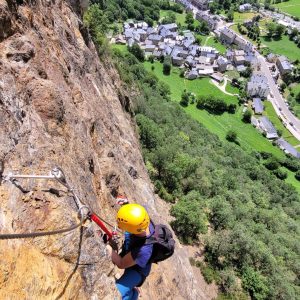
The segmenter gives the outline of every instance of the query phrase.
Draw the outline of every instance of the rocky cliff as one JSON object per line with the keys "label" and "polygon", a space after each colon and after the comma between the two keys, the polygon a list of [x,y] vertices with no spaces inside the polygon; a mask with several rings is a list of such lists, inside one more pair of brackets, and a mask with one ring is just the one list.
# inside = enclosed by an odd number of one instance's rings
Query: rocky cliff
{"label": "rocky cliff", "polygon": [[[60,166],[78,195],[98,214],[113,223],[115,212],[113,196],[119,193],[127,195],[131,200],[147,205],[155,220],[163,220],[168,208],[155,196],[144,165],[134,124],[129,113],[129,99],[123,94],[118,76],[109,62],[100,62],[91,41],[81,22],[80,13],[82,8],[77,1],[66,2],[59,0],[0,0],[0,173],[47,174],[55,166]],[[87,222],[82,229],[60,235],[23,240],[0,240],[0,299],[119,299],[114,286],[114,278],[119,272],[106,257],[105,248],[98,236],[96,226]],[[47,180],[20,179],[14,184],[2,180],[0,187],[0,232],[27,232],[41,230],[50,230],[69,226],[78,220],[74,202],[64,187],[53,181]],[[142,289],[142,299],[210,299],[212,294],[210,288],[204,284],[200,274],[198,280],[189,264],[187,251],[179,245],[173,258],[154,267],[149,279]]]}

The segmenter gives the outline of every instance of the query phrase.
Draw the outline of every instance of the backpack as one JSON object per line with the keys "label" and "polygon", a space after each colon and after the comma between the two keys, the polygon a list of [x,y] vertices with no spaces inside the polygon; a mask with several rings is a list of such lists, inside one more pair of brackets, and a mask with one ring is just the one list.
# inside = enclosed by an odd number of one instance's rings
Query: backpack
{"label": "backpack", "polygon": [[149,261],[153,263],[157,263],[166,259],[172,256],[174,252],[175,248],[175,241],[173,238],[172,232],[171,231],[167,226],[162,224],[154,225],[155,229],[153,235],[148,238],[146,238],[146,240],[145,244],[153,244],[153,251],[151,257]]}

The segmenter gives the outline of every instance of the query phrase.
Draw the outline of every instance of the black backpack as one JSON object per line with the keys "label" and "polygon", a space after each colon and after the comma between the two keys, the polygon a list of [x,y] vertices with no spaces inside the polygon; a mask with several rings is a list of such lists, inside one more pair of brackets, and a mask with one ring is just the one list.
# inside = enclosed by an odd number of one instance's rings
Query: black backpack
{"label": "black backpack", "polygon": [[153,263],[157,263],[166,259],[172,256],[174,252],[175,248],[175,241],[173,238],[172,232],[170,230],[167,226],[162,224],[157,224],[159,225],[155,225],[155,230],[153,234],[153,235],[146,239],[145,245],[146,244],[153,244],[153,251],[150,260]]}

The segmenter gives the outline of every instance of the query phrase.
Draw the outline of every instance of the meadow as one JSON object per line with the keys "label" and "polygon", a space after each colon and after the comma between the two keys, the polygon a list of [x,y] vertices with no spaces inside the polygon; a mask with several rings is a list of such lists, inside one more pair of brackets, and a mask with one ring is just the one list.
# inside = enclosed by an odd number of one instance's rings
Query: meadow
{"label": "meadow", "polygon": [[293,61],[299,59],[300,61],[300,50],[294,42],[289,40],[288,36],[284,35],[279,40],[275,39],[270,39],[265,36],[261,36],[262,43],[268,47],[272,53],[286,56],[289,60]]}
{"label": "meadow", "polygon": [[[213,115],[204,110],[197,109],[195,104],[187,106],[189,107],[184,108],[186,112],[201,123],[208,129],[219,137],[223,142],[226,138],[226,135],[229,130],[234,130],[237,134],[239,142],[242,148],[249,152],[254,151],[264,151],[272,153],[277,157],[282,157],[284,156],[283,152],[269,141],[250,124],[247,124],[242,121],[242,107],[239,106],[235,114],[224,113],[221,115]],[[168,76],[164,75],[162,71],[162,64],[156,62],[152,65],[149,61],[144,63],[146,69],[156,75],[161,80],[169,85],[171,92],[171,100],[179,102],[184,89],[197,95],[212,95],[223,98],[228,103],[238,104],[237,97],[226,95],[211,83],[209,78],[198,79],[190,81],[180,77],[179,75],[180,71],[178,68],[172,68],[172,73]],[[152,66],[154,66],[154,70],[152,70]]]}
{"label": "meadow", "polygon": [[280,9],[280,10],[289,14],[300,18],[300,1],[298,0],[289,0],[288,2],[284,2],[276,4],[274,4],[275,7]]}

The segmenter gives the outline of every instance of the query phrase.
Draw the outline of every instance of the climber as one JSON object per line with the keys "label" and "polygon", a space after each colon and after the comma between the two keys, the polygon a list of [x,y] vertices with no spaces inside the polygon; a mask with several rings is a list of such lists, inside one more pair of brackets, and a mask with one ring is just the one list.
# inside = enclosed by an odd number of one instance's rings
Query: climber
{"label": "climber", "polygon": [[137,300],[139,293],[137,287],[141,286],[150,272],[152,263],[151,258],[153,248],[153,244],[149,244],[145,243],[146,239],[152,236],[155,230],[153,225],[145,208],[138,204],[129,204],[125,203],[119,210],[117,214],[117,223],[119,228],[125,231],[125,238],[120,255],[110,244],[107,244],[107,251],[113,263],[119,268],[125,270],[122,276],[116,281],[116,285],[123,299],[130,300]]}

